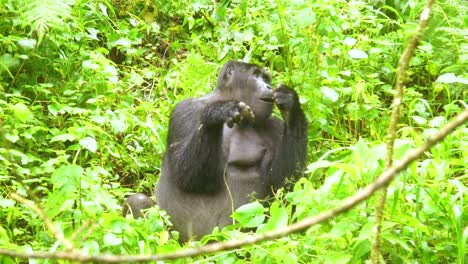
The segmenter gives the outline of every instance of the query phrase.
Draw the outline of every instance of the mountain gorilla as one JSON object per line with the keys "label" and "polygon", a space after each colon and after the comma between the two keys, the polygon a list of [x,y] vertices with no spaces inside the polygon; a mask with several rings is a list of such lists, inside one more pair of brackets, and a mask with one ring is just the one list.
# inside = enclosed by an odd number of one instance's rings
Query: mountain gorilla
{"label": "mountain gorilla", "polygon": [[[282,84],[272,92],[270,75],[256,65],[229,60],[223,67],[219,75],[216,90],[202,97],[184,100],[177,104],[170,117],[166,152],[164,156],[161,175],[155,190],[156,199],[160,208],[167,211],[176,230],[181,233],[181,240],[186,241],[194,237],[198,238],[211,232],[215,226],[222,227],[233,223],[230,216],[236,208],[251,201],[252,197],[263,198],[271,194],[273,189],[281,187],[288,176],[301,176],[305,165],[307,146],[307,123],[296,92]],[[271,116],[274,103],[279,108],[284,121]]]}

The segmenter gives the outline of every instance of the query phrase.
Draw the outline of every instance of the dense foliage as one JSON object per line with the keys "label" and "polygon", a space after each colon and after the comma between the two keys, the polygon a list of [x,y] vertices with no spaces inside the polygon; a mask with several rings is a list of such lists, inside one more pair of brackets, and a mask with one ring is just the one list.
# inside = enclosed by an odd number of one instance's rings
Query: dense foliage
{"label": "dense foliage", "polygon": [[[151,193],[160,171],[161,157],[164,151],[168,117],[173,106],[183,98],[201,95],[212,89],[220,66],[229,59],[239,59],[264,66],[271,71],[275,84],[283,82],[297,88],[310,123],[309,134],[308,177],[299,180],[291,192],[279,191],[269,205],[256,202],[240,208],[235,215],[238,225],[213,232],[209,239],[219,240],[243,236],[238,227],[258,227],[256,233],[274,229],[332,207],[373,180],[384,169],[385,145],[396,67],[405,42],[415,29],[425,1],[367,1],[321,0],[317,1],[251,0],[220,1],[40,0],[0,0],[0,247],[26,251],[61,251],[63,247],[34,211],[11,198],[9,194],[15,192],[34,201],[76,247],[90,254],[111,253],[120,254],[159,253],[173,251],[182,247],[177,241],[177,232],[169,232],[170,220],[164,212],[150,208],[148,219],[137,220],[121,216],[120,205],[125,195],[135,191]],[[414,164],[390,186],[383,230],[383,258],[390,263],[450,263],[467,261],[468,217],[468,168],[468,128],[463,126]],[[428,29],[411,63],[394,159],[400,159],[410,149],[420,144],[457,113],[467,107],[468,86],[468,4],[462,0],[436,2]],[[370,255],[375,200],[371,200],[328,223],[312,227],[308,231],[247,248],[196,258],[200,261],[226,263],[249,261],[255,263],[363,263]],[[0,256],[1,263],[16,263],[16,259]]]}

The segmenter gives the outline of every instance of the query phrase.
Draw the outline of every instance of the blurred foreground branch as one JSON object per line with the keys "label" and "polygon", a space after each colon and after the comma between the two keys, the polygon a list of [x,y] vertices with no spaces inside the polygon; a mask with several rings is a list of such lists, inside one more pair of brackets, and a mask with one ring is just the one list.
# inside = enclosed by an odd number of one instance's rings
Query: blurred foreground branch
{"label": "blurred foreground branch", "polygon": [[[420,16],[420,20],[418,28],[413,34],[408,43],[406,48],[400,58],[396,74],[395,93],[392,105],[392,112],[386,142],[386,168],[391,168],[393,161],[394,144],[396,137],[396,133],[399,120],[401,103],[403,102],[404,91],[404,87],[407,77],[407,71],[410,61],[414,54],[415,50],[422,38],[427,27],[434,0],[428,0],[428,1]],[[373,244],[371,256],[371,263],[375,264],[379,263],[381,243],[381,227],[387,192],[387,186],[385,186],[379,195],[376,205],[374,233]]]}
{"label": "blurred foreground branch", "polygon": [[313,225],[318,224],[333,218],[338,215],[351,209],[358,204],[370,197],[373,193],[387,185],[402,171],[408,167],[411,163],[419,158],[425,152],[442,140],[459,126],[465,124],[468,120],[468,109],[466,109],[443,127],[434,135],[428,138],[423,145],[411,151],[400,161],[395,165],[387,169],[372,183],[352,196],[347,198],[338,206],[334,208],[323,212],[315,216],[306,218],[287,227],[272,231],[263,234],[250,236],[244,239],[234,240],[223,242],[209,244],[201,247],[185,249],[171,253],[151,255],[100,255],[94,256],[84,255],[75,251],[73,252],[58,252],[54,253],[44,252],[34,252],[28,253],[5,249],[0,249],[0,255],[23,258],[46,259],[60,259],[84,262],[115,263],[120,262],[135,262],[154,261],[192,257],[204,254],[214,253],[219,251],[232,249],[282,237],[292,233],[302,231]]}

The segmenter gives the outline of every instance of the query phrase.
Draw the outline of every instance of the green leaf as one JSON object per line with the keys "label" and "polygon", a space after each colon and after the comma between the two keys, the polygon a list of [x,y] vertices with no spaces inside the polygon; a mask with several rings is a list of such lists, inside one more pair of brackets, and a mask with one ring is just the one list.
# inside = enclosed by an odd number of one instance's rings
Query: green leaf
{"label": "green leaf", "polygon": [[97,149],[97,143],[95,139],[91,137],[87,137],[79,141],[79,143],[83,148],[87,149],[92,152],[95,153]]}
{"label": "green leaf", "polygon": [[354,59],[367,59],[368,57],[367,53],[361,50],[355,49],[351,49],[348,53],[349,56]]}
{"label": "green leaf", "polygon": [[296,17],[297,24],[302,28],[308,27],[316,22],[316,15],[309,7],[298,12],[297,16]]}
{"label": "green leaf", "polygon": [[286,263],[291,264],[298,263],[298,257],[294,254],[290,252],[288,253],[287,253],[282,261],[282,263]]}
{"label": "green leaf", "polygon": [[66,165],[57,169],[53,172],[51,177],[51,181],[57,189],[62,189],[72,191],[78,189],[80,181],[80,179],[83,174],[83,168],[78,165]]}
{"label": "green leaf", "polygon": [[348,37],[347,36],[343,42],[343,44],[344,44],[351,47],[355,45],[357,42],[358,41],[354,38]]}
{"label": "green leaf", "polygon": [[426,124],[427,122],[428,121],[424,118],[419,116],[411,116],[411,117],[417,124],[422,125]]}
{"label": "green leaf", "polygon": [[333,89],[327,87],[323,87],[322,86],[321,91],[324,97],[324,99],[333,103],[339,100],[339,94]]}
{"label": "green leaf", "polygon": [[56,136],[51,139],[51,142],[55,142],[58,141],[62,142],[69,141],[73,141],[75,140],[75,136],[71,134],[67,133],[63,134],[61,134]]}
{"label": "green leaf", "polygon": [[15,203],[15,201],[13,200],[0,197],[0,207],[2,208],[13,207]]}
{"label": "green leaf", "polygon": [[232,217],[237,221],[244,227],[256,227],[263,223],[265,217],[263,213],[264,211],[264,207],[257,201],[252,203],[246,204],[240,207],[233,213]]}
{"label": "green leaf", "polygon": [[328,264],[328,263],[332,264],[338,263],[342,264],[349,263],[352,257],[353,256],[345,252],[335,252],[337,253],[333,253],[327,256],[326,255],[325,261],[324,263]]}
{"label": "green leaf", "polygon": [[19,140],[19,136],[15,133],[16,134],[5,133],[5,138],[11,142],[14,143],[18,141]]}
{"label": "green leaf", "polygon": [[445,117],[441,116],[438,116],[434,118],[429,121],[429,125],[432,127],[442,127],[442,126],[445,122]]}
{"label": "green leaf", "polygon": [[27,106],[21,102],[11,106],[12,111],[13,109],[14,116],[18,119],[23,123],[25,123],[29,117],[31,113]]}
{"label": "green leaf", "polygon": [[20,64],[20,60],[18,58],[14,58],[11,54],[7,53],[6,53],[1,56],[0,57],[0,70],[3,68],[9,69],[17,66]]}
{"label": "green leaf", "polygon": [[457,76],[453,73],[447,73],[442,75],[441,75],[437,78],[436,82],[443,83],[455,83],[468,84],[468,79],[461,77]]}
{"label": "green leaf", "polygon": [[36,45],[37,41],[35,39],[25,38],[18,41],[18,45],[26,49],[34,49]]}
{"label": "green leaf", "polygon": [[288,213],[286,209],[286,208],[280,206],[279,202],[275,201],[270,207],[270,214],[271,216],[267,223],[260,228],[259,228],[258,232],[261,233],[273,230],[287,226],[288,222]]}
{"label": "green leaf", "polygon": [[49,104],[47,107],[49,111],[53,116],[57,116],[58,113],[60,109],[58,105],[56,104]]}
{"label": "green leaf", "polygon": [[108,233],[104,236],[103,240],[105,245],[110,246],[114,246],[122,244],[122,238],[116,236],[116,235],[112,233]]}

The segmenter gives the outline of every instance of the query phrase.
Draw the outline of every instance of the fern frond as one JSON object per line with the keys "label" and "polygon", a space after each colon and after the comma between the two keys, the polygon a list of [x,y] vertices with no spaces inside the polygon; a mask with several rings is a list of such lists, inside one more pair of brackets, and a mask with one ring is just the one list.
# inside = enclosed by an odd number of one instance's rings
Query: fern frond
{"label": "fern frond", "polygon": [[67,19],[71,18],[71,13],[72,11],[71,6],[68,1],[58,0],[30,0],[26,1],[20,11],[24,24],[31,27],[31,30],[35,32],[38,38],[38,43],[42,39],[45,34],[52,28],[63,28],[64,24]]}

